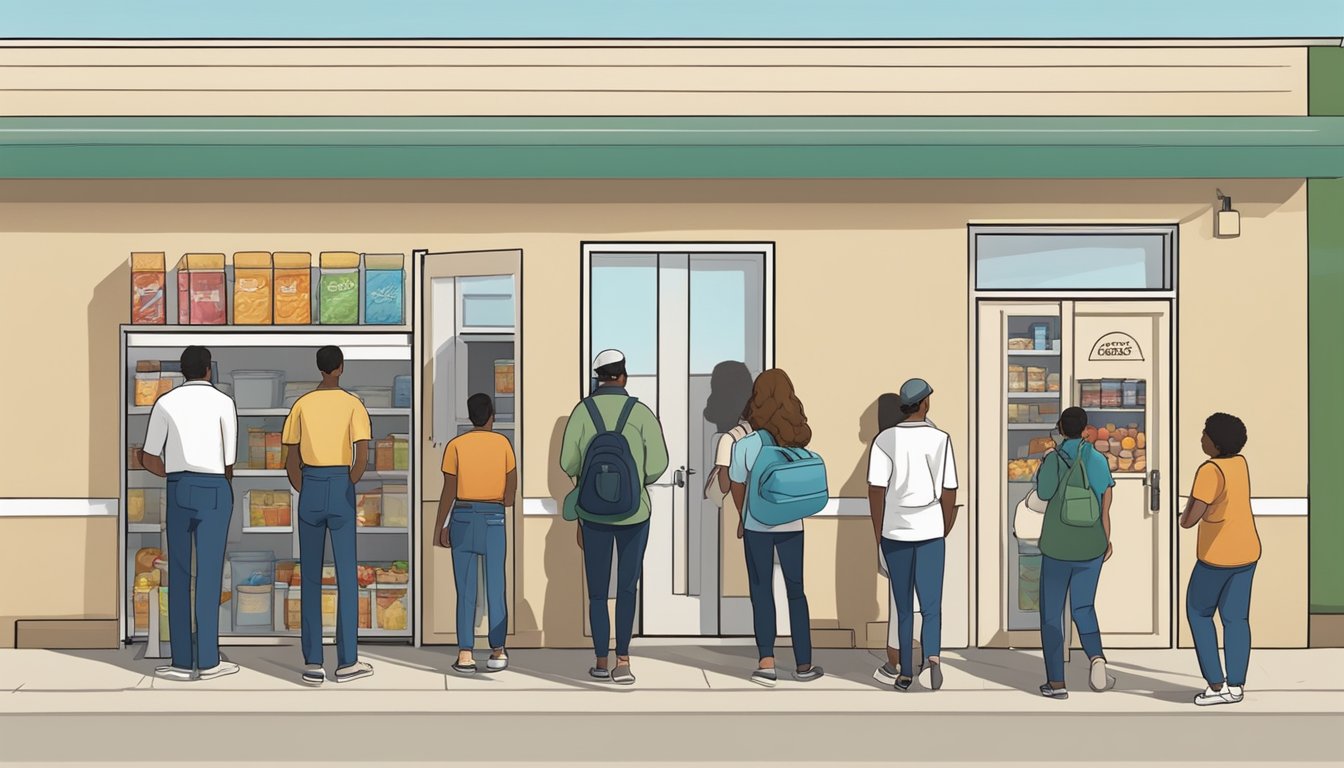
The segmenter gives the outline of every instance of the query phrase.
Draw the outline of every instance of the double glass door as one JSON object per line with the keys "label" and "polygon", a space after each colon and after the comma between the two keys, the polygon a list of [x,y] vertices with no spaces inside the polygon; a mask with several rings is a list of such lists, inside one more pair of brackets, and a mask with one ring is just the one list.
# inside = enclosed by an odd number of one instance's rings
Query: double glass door
{"label": "double glass door", "polygon": [[[671,455],[668,471],[649,488],[653,510],[641,589],[640,634],[659,636],[706,636],[750,634],[751,621],[741,540],[736,538],[736,519],[726,520],[706,489],[715,463],[713,451],[719,436],[737,424],[749,397],[752,379],[771,364],[769,291],[770,251],[766,246],[715,246],[712,250],[690,251],[672,246],[587,246],[584,252],[585,299],[582,359],[585,376],[590,374],[595,353],[612,347],[626,353],[629,392],[657,413]],[[585,377],[585,391],[593,384]]]}

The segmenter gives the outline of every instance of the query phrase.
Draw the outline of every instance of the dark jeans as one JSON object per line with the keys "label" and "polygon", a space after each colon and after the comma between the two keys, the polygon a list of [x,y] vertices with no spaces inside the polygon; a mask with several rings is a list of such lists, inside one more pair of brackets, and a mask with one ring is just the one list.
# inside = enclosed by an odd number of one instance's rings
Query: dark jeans
{"label": "dark jeans", "polygon": [[616,552],[617,564],[616,605],[616,655],[628,657],[637,605],[637,593],[649,532],[649,521],[633,525],[615,525],[586,522],[581,523],[584,551],[584,563],[588,589],[590,622],[595,654],[597,658],[606,658],[609,654],[611,627],[608,609],[613,548]]}
{"label": "dark jeans", "polygon": [[1252,585],[1256,564],[1226,568],[1197,562],[1191,575],[1187,591],[1186,609],[1202,675],[1209,684],[1224,683],[1223,669],[1220,663],[1217,634],[1213,622],[1215,609],[1222,620],[1224,651],[1227,667],[1226,684],[1239,687],[1245,685],[1251,647],[1249,614]]}
{"label": "dark jeans", "polygon": [[479,566],[478,561],[484,560],[489,625],[488,636],[491,648],[502,648],[505,643],[507,628],[507,609],[505,597],[505,562],[506,548],[505,513],[503,504],[459,501],[454,504],[449,521],[453,564],[457,594],[457,636],[459,649],[473,650]]}
{"label": "dark jeans", "polygon": [[921,640],[922,652],[925,657],[941,655],[941,608],[945,562],[946,540],[941,538],[915,542],[899,541],[881,538],[880,545],[888,571],[891,590],[897,609],[897,622],[901,668],[900,673],[905,676],[914,676],[913,652],[914,596],[918,594],[922,619]]}
{"label": "dark jeans", "polygon": [[801,531],[782,533],[762,532],[746,530],[743,535],[749,590],[754,622],[754,632],[760,658],[773,657],[777,623],[773,586],[773,567],[777,551],[786,590],[795,663],[800,667],[812,664],[809,609],[804,589],[803,573],[804,535]]}
{"label": "dark jeans", "polygon": [[357,564],[357,534],[354,487],[347,467],[304,467],[298,508],[301,584],[300,598],[301,618],[301,646],[306,665],[323,663],[322,594],[322,574],[326,537],[330,533],[337,583],[337,649],[339,666],[344,667],[357,662],[358,601]]}
{"label": "dark jeans", "polygon": [[[218,640],[221,590],[227,537],[233,504],[231,485],[224,476],[187,472],[171,473],[167,479],[167,529],[169,572],[168,595],[171,665],[183,669],[211,669],[220,663]],[[196,555],[195,594],[193,607],[191,566],[193,543]],[[193,608],[195,615],[196,636],[193,644],[192,621]]]}
{"label": "dark jeans", "polygon": [[1089,659],[1104,656],[1095,606],[1095,598],[1103,561],[1102,556],[1086,561],[1065,561],[1042,555],[1039,604],[1043,655],[1048,682],[1065,682],[1064,652],[1065,632],[1064,606],[1067,597],[1082,647]]}

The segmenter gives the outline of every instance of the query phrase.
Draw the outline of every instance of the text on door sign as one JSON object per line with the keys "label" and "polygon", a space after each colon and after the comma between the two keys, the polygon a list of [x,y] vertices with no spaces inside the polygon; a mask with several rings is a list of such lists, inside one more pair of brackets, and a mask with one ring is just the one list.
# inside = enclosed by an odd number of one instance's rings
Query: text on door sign
{"label": "text on door sign", "polygon": [[1132,336],[1122,332],[1112,332],[1101,337],[1094,345],[1089,357],[1089,361],[1141,361],[1145,359],[1138,343]]}

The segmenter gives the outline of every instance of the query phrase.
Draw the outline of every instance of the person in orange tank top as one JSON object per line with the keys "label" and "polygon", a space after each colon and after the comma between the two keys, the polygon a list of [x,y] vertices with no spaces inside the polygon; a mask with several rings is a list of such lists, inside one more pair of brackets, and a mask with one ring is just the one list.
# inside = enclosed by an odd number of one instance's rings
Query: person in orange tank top
{"label": "person in orange tank top", "polygon": [[[1248,462],[1240,453],[1247,441],[1246,427],[1238,417],[1218,412],[1207,419],[1200,444],[1210,459],[1198,468],[1188,503],[1179,521],[1183,529],[1198,526],[1197,560],[1188,585],[1186,608],[1200,667],[1208,687],[1193,700],[1199,707],[1242,702],[1251,645],[1249,614],[1252,580],[1262,550],[1252,513]],[[1222,620],[1227,672],[1224,678],[1213,616],[1216,610]]]}

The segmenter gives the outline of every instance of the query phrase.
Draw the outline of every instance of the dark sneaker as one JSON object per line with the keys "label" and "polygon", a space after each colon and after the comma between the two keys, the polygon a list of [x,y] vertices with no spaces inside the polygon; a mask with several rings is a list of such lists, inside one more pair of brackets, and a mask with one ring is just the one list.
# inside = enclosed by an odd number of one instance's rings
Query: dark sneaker
{"label": "dark sneaker", "polygon": [[812,682],[821,678],[825,675],[824,670],[820,667],[813,665],[808,670],[800,672],[795,670],[793,673],[793,679],[800,682]]}
{"label": "dark sneaker", "polygon": [[913,678],[908,676],[898,676],[894,684],[894,689],[901,691],[908,691],[913,684]]}
{"label": "dark sneaker", "polygon": [[615,669],[611,674],[611,681],[616,684],[621,685],[632,685],[637,681],[631,670],[629,663],[623,663],[617,665]]}
{"label": "dark sneaker", "polygon": [[925,667],[929,673],[929,685],[930,689],[936,691],[942,688],[944,680],[941,666],[941,662],[931,664],[926,662]]}
{"label": "dark sneaker", "polygon": [[589,669],[589,676],[598,680],[609,681],[611,677],[610,670],[594,666]]}
{"label": "dark sneaker", "polygon": [[460,674],[469,675],[473,674],[477,672],[477,663],[472,659],[471,661],[464,663],[460,661],[456,661],[450,666],[454,671]]}

